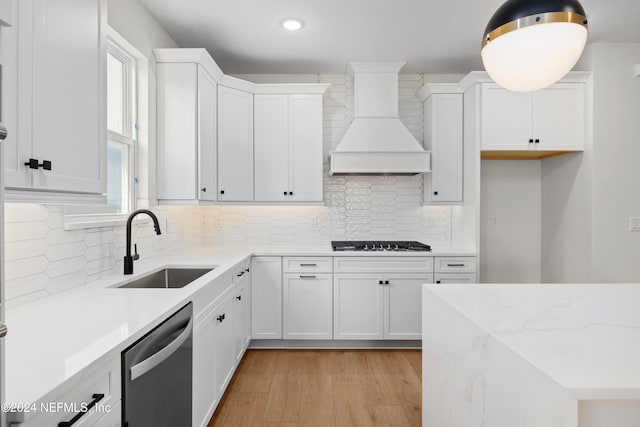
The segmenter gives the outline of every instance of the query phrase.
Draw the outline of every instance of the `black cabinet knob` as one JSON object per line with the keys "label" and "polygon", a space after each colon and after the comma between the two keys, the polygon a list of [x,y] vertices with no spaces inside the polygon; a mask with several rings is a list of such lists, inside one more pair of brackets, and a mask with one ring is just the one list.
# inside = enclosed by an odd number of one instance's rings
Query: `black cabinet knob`
{"label": "black cabinet knob", "polygon": [[293,195],[293,192],[291,191],[287,194],[292,195]]}
{"label": "black cabinet knob", "polygon": [[388,280],[384,282],[385,285],[389,285],[389,281]]}
{"label": "black cabinet knob", "polygon": [[284,195],[286,196],[287,195],[287,191],[284,191],[283,194]]}
{"label": "black cabinet knob", "polygon": [[434,191],[433,193],[434,195],[438,195],[438,191]]}
{"label": "black cabinet knob", "polygon": [[436,283],[439,284],[442,282],[439,280],[437,280]]}
{"label": "black cabinet knob", "polygon": [[539,139],[535,139],[535,143],[537,144],[541,141]]}
{"label": "black cabinet knob", "polygon": [[30,158],[29,161],[24,163],[24,165],[29,167],[31,169],[39,169],[41,166],[44,170],[48,170],[51,171],[52,169],[52,162],[48,160],[44,160],[43,163],[39,163],[39,160],[37,159]]}
{"label": "black cabinet knob", "polygon": [[378,282],[379,285],[382,285],[383,283],[382,279],[381,281],[380,279]]}
{"label": "black cabinet knob", "polygon": [[225,191],[224,190],[220,190],[220,194],[223,195],[225,194]]}
{"label": "black cabinet knob", "polygon": [[533,143],[534,142],[533,139],[529,139],[529,143]]}
{"label": "black cabinet knob", "polygon": [[239,301],[241,301],[242,297],[241,295],[240,295],[235,298]]}
{"label": "black cabinet knob", "polygon": [[206,192],[207,190],[207,188],[205,187],[201,189],[202,192]]}

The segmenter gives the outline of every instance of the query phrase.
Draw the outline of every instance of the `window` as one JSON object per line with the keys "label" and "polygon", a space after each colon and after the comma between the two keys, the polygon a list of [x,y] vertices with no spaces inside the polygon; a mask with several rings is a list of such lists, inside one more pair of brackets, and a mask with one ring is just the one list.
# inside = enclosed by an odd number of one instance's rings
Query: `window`
{"label": "window", "polygon": [[[137,95],[138,65],[147,59],[118,34],[110,29],[107,45],[107,97],[106,101],[107,115],[107,205],[65,205],[65,225],[74,223],[91,225],[90,223],[117,219],[118,217],[129,213],[135,206],[134,194],[135,190],[134,184],[137,134],[137,114],[138,110]],[[72,225],[68,228],[76,228]]]}
{"label": "window", "polygon": [[107,211],[111,213],[128,213],[132,203],[133,183],[133,160],[135,152],[136,118],[136,100],[135,91],[136,62],[135,58],[111,39],[108,42],[107,65],[107,128],[108,132],[107,169]]}

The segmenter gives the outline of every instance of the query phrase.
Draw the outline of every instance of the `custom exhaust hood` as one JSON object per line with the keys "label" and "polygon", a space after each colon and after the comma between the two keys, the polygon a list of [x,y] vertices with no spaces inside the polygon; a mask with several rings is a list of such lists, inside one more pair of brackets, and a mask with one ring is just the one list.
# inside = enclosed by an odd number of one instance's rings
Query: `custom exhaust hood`
{"label": "custom exhaust hood", "polygon": [[336,149],[330,153],[330,175],[415,175],[421,173],[430,172],[430,152],[426,151],[401,122],[398,115],[398,73],[406,62],[351,62],[348,71],[354,77],[354,119]]}

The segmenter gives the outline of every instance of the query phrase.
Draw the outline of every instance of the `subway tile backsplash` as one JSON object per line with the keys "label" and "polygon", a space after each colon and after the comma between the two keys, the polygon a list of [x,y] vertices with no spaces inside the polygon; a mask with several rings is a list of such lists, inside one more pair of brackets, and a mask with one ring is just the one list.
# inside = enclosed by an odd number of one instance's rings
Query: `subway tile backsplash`
{"label": "subway tile backsplash", "polygon": [[[422,207],[423,176],[328,177],[328,153],[337,146],[353,118],[353,81],[345,75],[319,75],[319,82],[332,83],[324,97],[324,206],[255,206],[157,207],[153,209],[159,217],[163,235],[156,236],[150,221],[134,224],[134,239],[141,257],[138,266],[156,257],[202,245],[247,244],[268,245],[287,244],[302,245],[327,244],[332,240],[384,240],[401,239],[422,241],[437,249],[451,246],[451,209],[447,207]],[[58,205],[18,204],[5,204],[5,219],[6,297],[9,307],[54,294],[108,275],[121,274],[125,245],[125,227],[121,226],[71,230],[63,230],[63,207]],[[419,141],[423,141],[423,105],[415,95],[424,83],[423,76],[402,74],[399,83],[399,113],[402,121]]]}

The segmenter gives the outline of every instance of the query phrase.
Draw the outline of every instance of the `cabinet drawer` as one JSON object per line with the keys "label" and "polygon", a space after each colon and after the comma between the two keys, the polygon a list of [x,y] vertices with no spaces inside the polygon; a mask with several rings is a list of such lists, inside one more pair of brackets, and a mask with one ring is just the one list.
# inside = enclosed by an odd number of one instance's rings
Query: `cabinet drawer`
{"label": "cabinet drawer", "polygon": [[283,273],[332,273],[332,257],[283,257]]}
{"label": "cabinet drawer", "polygon": [[452,272],[456,272],[475,273],[476,269],[476,261],[475,257],[435,257],[435,272],[441,272],[445,273]]}
{"label": "cabinet drawer", "polygon": [[334,273],[356,273],[365,272],[370,273],[383,272],[400,272],[404,273],[419,272],[429,272],[433,271],[433,257],[421,257],[398,256],[394,257],[334,257]]}
{"label": "cabinet drawer", "polygon": [[437,284],[455,284],[476,283],[476,277],[475,273],[434,273],[434,282]]}
{"label": "cabinet drawer", "polygon": [[[120,401],[121,391],[120,357],[116,357],[109,362],[108,366],[88,368],[87,373],[77,380],[80,384],[63,384],[64,390],[57,396],[42,403],[37,402],[37,414],[24,422],[17,424],[21,427],[55,426],[62,422],[71,420],[88,404],[94,400],[98,401],[90,410],[83,414],[81,418],[74,423],[74,427],[85,427],[95,425],[99,420],[107,415],[116,416],[112,411],[121,411],[121,407],[116,404]],[[18,421],[19,414],[9,414],[9,422]],[[121,414],[117,414],[117,419],[121,420]],[[98,399],[97,393],[103,395],[99,400]]]}

